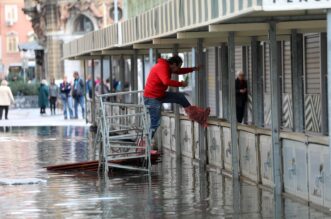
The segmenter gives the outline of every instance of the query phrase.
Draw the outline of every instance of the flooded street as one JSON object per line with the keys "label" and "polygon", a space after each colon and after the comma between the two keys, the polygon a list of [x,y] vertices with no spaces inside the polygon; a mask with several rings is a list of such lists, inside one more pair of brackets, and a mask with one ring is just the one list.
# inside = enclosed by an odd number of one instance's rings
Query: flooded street
{"label": "flooded street", "polygon": [[153,173],[151,177],[138,173],[115,173],[108,179],[104,179],[93,173],[61,173],[47,172],[43,167],[49,165],[79,161],[93,160],[95,154],[91,145],[88,127],[33,127],[29,128],[0,128],[0,218],[160,218],[273,218],[277,216],[281,218],[331,218],[331,216],[320,212],[303,204],[283,198],[281,205],[276,205],[272,193],[252,185],[242,183],[234,186],[231,179],[214,172],[199,174],[199,168],[192,160],[184,159],[181,163],[177,163],[173,156],[167,153],[163,155],[162,162],[153,168]]}

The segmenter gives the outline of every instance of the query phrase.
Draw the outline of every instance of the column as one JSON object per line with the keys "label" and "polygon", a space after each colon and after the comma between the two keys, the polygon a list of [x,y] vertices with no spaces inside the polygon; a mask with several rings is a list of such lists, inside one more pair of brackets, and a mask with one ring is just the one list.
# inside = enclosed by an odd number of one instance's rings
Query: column
{"label": "column", "polygon": [[[331,9],[328,9],[327,12],[327,53],[327,75],[328,81],[327,79],[328,85],[328,115],[331,115]],[[329,137],[329,150],[330,150],[329,154],[331,154],[331,116],[328,117]],[[330,157],[330,168],[331,166],[331,155]]]}
{"label": "column", "polygon": [[[197,105],[201,107],[206,107],[206,79],[205,74],[204,74],[202,69],[200,69],[195,75],[195,83],[197,94],[196,92]],[[206,167],[207,162],[206,137],[206,129],[199,125],[199,152],[200,170],[204,171]],[[196,65],[204,65],[203,43],[203,39],[198,39],[196,51]]]}
{"label": "column", "polygon": [[[83,63],[83,69],[84,73],[83,71],[84,77],[84,91],[86,91],[87,83],[86,85],[87,75],[86,65],[86,61],[84,58]],[[85,113],[85,120],[87,124],[88,122],[88,114],[87,116],[88,109],[87,111],[88,104],[87,99],[88,93],[86,93],[85,96],[85,110],[84,115]]]}
{"label": "column", "polygon": [[91,122],[93,126],[96,126],[96,105],[95,88],[95,63],[93,58],[92,60],[92,80],[91,78],[92,82],[92,103],[91,108],[92,120]]}
{"label": "column", "polygon": [[229,119],[231,126],[231,142],[232,152],[231,150],[232,158],[232,169],[233,179],[239,179],[239,170],[238,147],[238,141],[237,124],[236,107],[236,103],[235,80],[235,40],[234,36],[235,36],[234,32],[230,32],[228,38],[228,75],[229,97],[228,95],[229,101],[228,109],[229,115]]}
{"label": "column", "polygon": [[[174,108],[175,120],[175,136],[176,152],[176,156],[177,160],[180,160],[181,158],[181,140],[180,123],[180,119],[179,106],[178,104],[174,104]],[[175,44],[173,50],[173,55],[178,55],[178,46],[179,45]],[[179,88],[174,88],[175,92],[179,92]],[[175,75],[175,80],[178,80],[178,75]]]}
{"label": "column", "polygon": [[120,60],[120,71],[119,80],[121,84],[121,90],[119,91],[123,91],[125,80],[125,60],[123,56],[124,55],[121,55]]}
{"label": "column", "polygon": [[292,30],[291,41],[291,52],[292,74],[292,90],[293,112],[293,127],[295,132],[304,132],[304,95],[303,72],[303,34],[298,34],[296,30]]}
{"label": "column", "polygon": [[101,70],[100,68],[101,80],[101,92],[99,91],[101,94],[104,94],[104,66],[103,57],[101,57],[100,62],[100,66]]}
{"label": "column", "polygon": [[229,114],[228,110],[229,102],[229,94],[228,71],[228,47],[225,43],[222,43],[220,51],[220,60],[221,76],[221,80],[222,100],[222,118],[227,119],[229,119]]}
{"label": "column", "polygon": [[[134,50],[134,53],[131,60],[131,66],[132,70],[131,75],[131,90],[133,91],[137,91],[138,89],[138,51],[136,50]],[[133,95],[133,103],[138,103],[138,95]]]}
{"label": "column", "polygon": [[280,195],[282,192],[282,181],[281,160],[281,152],[280,131],[280,120],[281,122],[280,113],[281,106],[280,99],[280,87],[278,69],[279,65],[278,60],[278,54],[277,56],[278,46],[276,36],[276,23],[271,21],[269,29],[270,53],[270,77],[272,82],[271,85],[271,117],[272,137],[273,159],[273,169],[274,187],[275,185],[274,191],[276,195]]}
{"label": "column", "polygon": [[322,117],[321,124],[321,130],[323,135],[328,135],[328,119],[327,102],[328,98],[327,93],[327,34],[325,33],[321,33],[320,36],[320,41],[321,49],[320,53],[321,61],[321,108]]}
{"label": "column", "polygon": [[112,91],[113,87],[113,75],[112,60],[112,56],[109,56],[109,72],[110,86],[110,92],[113,92],[113,89]]}
{"label": "column", "polygon": [[251,58],[252,66],[252,88],[253,110],[253,123],[258,127],[263,127],[264,119],[264,113],[263,92],[263,68],[262,49],[259,42],[256,37],[252,37],[251,46],[251,52],[252,60]]}

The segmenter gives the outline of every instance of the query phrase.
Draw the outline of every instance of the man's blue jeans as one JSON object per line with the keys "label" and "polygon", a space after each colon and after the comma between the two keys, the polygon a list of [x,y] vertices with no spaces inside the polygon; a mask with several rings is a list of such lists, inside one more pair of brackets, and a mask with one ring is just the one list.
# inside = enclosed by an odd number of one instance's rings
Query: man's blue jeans
{"label": "man's blue jeans", "polygon": [[67,107],[69,110],[70,118],[73,118],[72,102],[72,97],[70,96],[66,96],[66,94],[61,94],[61,96],[63,107],[64,115],[65,119],[69,118],[67,116]]}
{"label": "man's blue jeans", "polygon": [[144,97],[144,103],[149,112],[150,116],[150,120],[151,124],[150,129],[152,137],[154,137],[154,135],[157,129],[160,125],[161,111],[161,107],[163,103],[175,103],[180,105],[185,108],[191,105],[183,93],[177,92],[166,92],[166,93],[165,97],[158,99],[154,98],[150,98]]}
{"label": "man's blue jeans", "polygon": [[77,96],[75,97],[74,98],[74,104],[75,114],[75,118],[78,118],[78,105],[80,105],[82,109],[82,117],[85,118],[84,116],[85,110],[85,105],[84,101],[85,103],[84,98],[85,100],[84,96]]}

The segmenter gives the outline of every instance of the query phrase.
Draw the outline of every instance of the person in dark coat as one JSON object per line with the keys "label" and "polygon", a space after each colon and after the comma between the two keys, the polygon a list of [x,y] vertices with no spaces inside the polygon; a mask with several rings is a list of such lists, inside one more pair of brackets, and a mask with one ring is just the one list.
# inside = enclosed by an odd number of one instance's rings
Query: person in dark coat
{"label": "person in dark coat", "polygon": [[46,113],[46,111],[45,110],[48,105],[49,90],[47,84],[46,80],[42,80],[39,88],[39,92],[38,101],[40,109],[40,113],[41,115]]}
{"label": "person in dark coat", "polygon": [[246,104],[247,100],[247,81],[246,81],[244,73],[241,71],[239,71],[235,82],[236,96],[236,107],[237,119],[238,123],[242,123],[244,117]]}

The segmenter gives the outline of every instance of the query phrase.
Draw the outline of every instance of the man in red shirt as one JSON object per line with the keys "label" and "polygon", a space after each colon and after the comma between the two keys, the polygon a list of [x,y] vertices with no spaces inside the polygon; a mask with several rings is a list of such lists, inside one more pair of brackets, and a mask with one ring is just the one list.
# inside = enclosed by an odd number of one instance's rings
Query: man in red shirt
{"label": "man in red shirt", "polygon": [[203,126],[207,128],[207,120],[210,112],[210,108],[203,109],[199,107],[191,105],[183,93],[179,92],[167,92],[168,86],[175,87],[186,87],[187,83],[184,81],[178,82],[180,81],[171,80],[171,74],[186,74],[195,71],[199,70],[199,67],[189,68],[181,68],[183,61],[179,56],[174,56],[167,60],[160,58],[157,64],[153,66],[148,76],[144,92],[144,101],[146,106],[149,111],[150,115],[152,138],[160,124],[161,112],[161,107],[163,103],[174,103],[179,104],[184,108],[190,119],[197,122]]}

